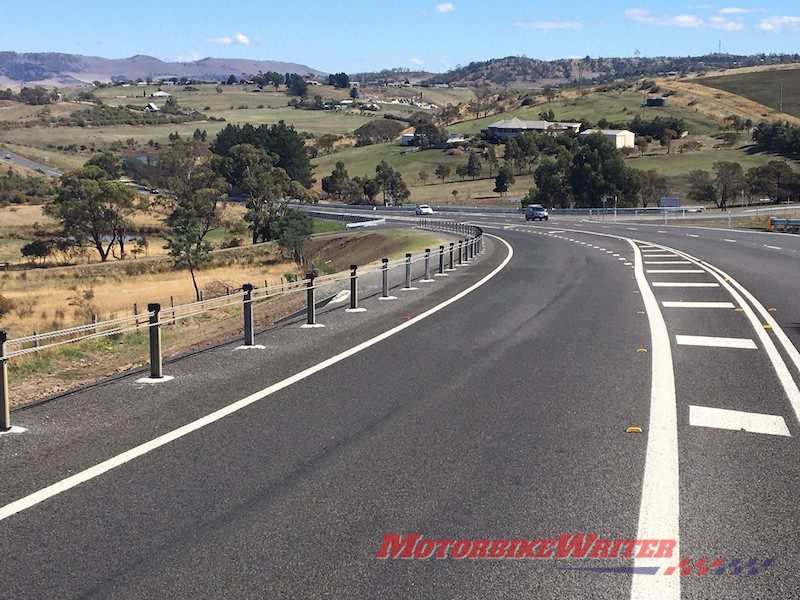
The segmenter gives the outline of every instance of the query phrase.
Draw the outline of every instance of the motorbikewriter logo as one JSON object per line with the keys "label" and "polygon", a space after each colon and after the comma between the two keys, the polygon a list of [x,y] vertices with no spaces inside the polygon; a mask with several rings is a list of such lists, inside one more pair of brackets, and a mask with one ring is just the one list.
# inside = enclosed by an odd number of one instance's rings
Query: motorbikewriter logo
{"label": "motorbikewriter logo", "polygon": [[684,558],[679,561],[673,554],[677,543],[671,539],[605,539],[596,534],[566,534],[550,539],[441,539],[427,538],[420,534],[393,534],[385,535],[376,555],[377,559],[454,559],[459,560],[504,559],[650,559],[662,561],[666,566],[653,566],[651,561],[647,560],[648,566],[598,567],[567,567],[568,570],[615,573],[658,575],[705,575],[709,574],[754,575],[762,572],[774,563],[774,559],[742,558],[689,559]]}

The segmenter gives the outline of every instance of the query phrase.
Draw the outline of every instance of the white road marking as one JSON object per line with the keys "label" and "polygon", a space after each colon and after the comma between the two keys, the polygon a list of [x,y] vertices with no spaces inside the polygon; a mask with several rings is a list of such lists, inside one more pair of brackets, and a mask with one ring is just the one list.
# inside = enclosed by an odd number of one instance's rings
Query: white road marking
{"label": "white road marking", "polygon": [[627,229],[632,231],[636,231],[638,229],[634,227],[628,227]]}
{"label": "white road marking", "polygon": [[646,258],[650,259],[651,258],[677,258],[676,254],[666,253],[657,254],[659,253],[654,253],[652,254],[646,254]]}
{"label": "white road marking", "polygon": [[770,245],[764,244],[765,249],[766,248],[778,250],[781,250],[781,247],[774,246]]}
{"label": "white road marking", "polygon": [[744,338],[733,338],[705,336],[681,335],[676,335],[676,341],[677,345],[711,347],[746,349],[757,349],[757,346],[752,339]]}
{"label": "white road marking", "polygon": [[685,234],[689,237],[695,238],[699,238],[699,235],[693,234],[687,234],[689,233]]}
{"label": "white road marking", "polygon": [[653,287],[695,288],[719,287],[719,283],[713,282],[651,282]]}
{"label": "white road marking", "polygon": [[653,261],[645,260],[644,263],[650,265],[650,264],[655,265],[662,265],[683,264],[691,264],[690,261],[685,260],[663,261]]}
{"label": "white road marking", "polygon": [[214,423],[298,382],[363,351],[431,316],[468,295],[485,284],[503,270],[513,257],[514,251],[511,245],[501,238],[490,234],[484,234],[501,242],[508,248],[508,254],[500,264],[483,278],[461,292],[426,311],[395,327],[251,395],[174,430],[161,435],[151,440],[10,503],[0,508],[0,521],[104,474],[120,466]]}
{"label": "white road marking", "polygon": [[668,273],[672,274],[689,273],[695,274],[698,273],[706,273],[701,269],[649,269],[645,271],[648,273]]}
{"label": "white road marking", "polygon": [[724,241],[730,243],[737,243],[737,240],[729,239],[725,238]]}
{"label": "white road marking", "polygon": [[708,407],[689,405],[689,423],[693,426],[722,429],[791,437],[789,430],[783,417],[776,415],[771,415]]}
{"label": "white road marking", "polygon": [[734,304],[730,302],[702,302],[680,301],[662,301],[662,305],[666,308],[717,308],[732,309],[734,308]]}
{"label": "white road marking", "polygon": [[[679,522],[679,473],[676,394],[670,339],[664,319],[654,294],[648,283],[644,272],[640,250],[632,241],[628,240],[634,251],[636,281],[641,293],[651,332],[651,350],[652,370],[650,408],[646,456],[638,525],[637,539],[675,539],[674,557],[680,557]],[[637,600],[665,599],[676,600],[680,598],[680,577],[662,577],[638,574],[634,574],[632,579],[631,598]],[[665,567],[672,559],[641,558],[634,559],[634,567]]]}
{"label": "white road marking", "polygon": [[666,234],[668,232],[665,230],[658,230],[658,233]]}

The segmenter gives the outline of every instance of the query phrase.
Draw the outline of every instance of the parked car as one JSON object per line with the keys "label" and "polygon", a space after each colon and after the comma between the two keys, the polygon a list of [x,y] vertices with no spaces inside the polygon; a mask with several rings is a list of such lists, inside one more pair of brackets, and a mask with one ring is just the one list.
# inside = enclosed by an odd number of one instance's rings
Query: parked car
{"label": "parked car", "polygon": [[537,204],[531,204],[526,207],[524,212],[526,221],[535,220],[543,220],[547,221],[549,218],[549,214],[547,210],[541,205]]}
{"label": "parked car", "polygon": [[12,159],[12,155],[10,153],[6,153],[4,156],[4,157],[6,160],[10,160]]}
{"label": "parked car", "polygon": [[434,210],[428,205],[417,205],[416,209],[415,210],[416,215],[427,215],[434,214]]}

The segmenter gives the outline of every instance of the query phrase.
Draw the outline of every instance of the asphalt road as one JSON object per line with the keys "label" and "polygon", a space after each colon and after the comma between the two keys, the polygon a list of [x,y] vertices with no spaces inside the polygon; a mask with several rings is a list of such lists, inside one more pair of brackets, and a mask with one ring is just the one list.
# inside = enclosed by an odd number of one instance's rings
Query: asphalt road
{"label": "asphalt road", "polygon": [[[15,422],[29,432],[0,437],[4,484],[0,490],[0,578],[3,598],[391,597],[678,598],[793,598],[800,587],[796,489],[800,480],[798,367],[792,350],[798,343],[796,237],[563,219],[528,225],[518,216],[463,215],[492,233],[485,256],[431,283],[415,283],[416,291],[401,291],[393,279],[395,301],[383,302],[365,289],[364,314],[346,314],[342,304],[321,312],[324,329],[302,330],[294,322],[259,335],[264,351],[234,351],[235,343],[167,364],[174,381],[156,386],[137,385],[132,377],[14,413]],[[547,540],[579,532],[616,540],[672,540],[678,553],[668,558],[461,559],[377,559],[385,534],[441,539]],[[720,572],[666,575],[670,567],[704,558]],[[751,576],[749,558],[775,561]]]}
{"label": "asphalt road", "polygon": [[4,162],[15,164],[33,170],[41,170],[44,174],[61,177],[62,172],[47,166],[35,162],[25,158],[15,153],[10,152],[6,150],[0,150],[0,155]]}

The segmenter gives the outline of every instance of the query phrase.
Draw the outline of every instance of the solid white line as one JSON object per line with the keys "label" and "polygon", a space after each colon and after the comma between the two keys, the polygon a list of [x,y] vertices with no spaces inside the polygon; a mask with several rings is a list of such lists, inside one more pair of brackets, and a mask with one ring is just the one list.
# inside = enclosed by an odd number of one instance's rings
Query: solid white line
{"label": "solid white line", "polygon": [[781,247],[774,246],[770,245],[764,244],[765,249],[766,248],[778,250],[781,250]]}
{"label": "solid white line", "polygon": [[711,347],[729,348],[746,349],[757,349],[757,346],[753,340],[745,338],[733,338],[705,336],[681,335],[676,335],[676,341],[677,345]]}
{"label": "solid white line", "polygon": [[508,254],[500,265],[476,283],[450,298],[409,320],[395,327],[266,388],[172,431],[164,434],[22,498],[8,504],[0,508],[0,521],[97,477],[109,471],[211,424],[350,357],[363,351],[429,317],[478,289],[502,271],[512,258],[514,253],[512,246],[502,238],[489,234],[484,234],[501,242],[508,248]]}
{"label": "solid white line", "polygon": [[708,407],[690,405],[689,418],[690,425],[695,426],[765,434],[792,437],[783,416],[771,415]]}
{"label": "solid white line", "polygon": [[734,307],[733,303],[729,302],[701,302],[679,301],[662,301],[662,305],[666,308],[716,308],[733,309]]}
{"label": "solid white line", "polygon": [[671,274],[690,273],[694,274],[701,273],[705,273],[705,271],[701,269],[649,269],[645,271],[648,273],[664,273]]}
{"label": "solid white line", "polygon": [[[679,524],[679,472],[676,393],[670,339],[664,319],[655,296],[646,279],[640,250],[632,241],[628,240],[634,251],[635,275],[647,316],[651,333],[651,350],[652,370],[650,408],[646,456],[639,515],[637,539],[675,539],[674,557],[680,557]],[[637,600],[665,599],[676,600],[680,598],[680,577],[664,577],[634,574],[632,579],[631,598]],[[634,567],[664,567],[676,559],[635,558]]]}
{"label": "solid white line", "polygon": [[719,284],[715,282],[702,282],[698,283],[686,282],[652,282],[652,287],[664,287],[687,288],[696,288],[719,287]]}

